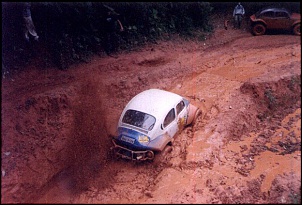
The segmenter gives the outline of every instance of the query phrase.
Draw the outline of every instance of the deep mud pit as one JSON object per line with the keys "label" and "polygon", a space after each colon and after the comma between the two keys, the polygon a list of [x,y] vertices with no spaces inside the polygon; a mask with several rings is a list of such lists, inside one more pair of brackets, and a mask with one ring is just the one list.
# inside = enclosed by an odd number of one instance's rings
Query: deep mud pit
{"label": "deep mud pit", "polygon": [[[182,41],[178,39],[144,47],[136,51],[119,54],[118,59],[107,57],[95,57],[91,63],[77,65],[65,71],[61,71],[54,68],[44,68],[35,64],[2,80],[2,168],[1,203],[192,203],[301,203],[301,37],[287,34],[254,37],[245,29],[239,30],[229,29],[224,31],[223,24],[218,23],[214,34],[208,37],[206,41]],[[148,88],[166,89],[185,96],[205,111],[194,127],[188,127],[177,137],[167,161],[161,164],[156,164],[151,162],[139,163],[111,159],[108,153],[111,142],[108,136],[114,132],[118,118],[124,106],[134,95]]]}

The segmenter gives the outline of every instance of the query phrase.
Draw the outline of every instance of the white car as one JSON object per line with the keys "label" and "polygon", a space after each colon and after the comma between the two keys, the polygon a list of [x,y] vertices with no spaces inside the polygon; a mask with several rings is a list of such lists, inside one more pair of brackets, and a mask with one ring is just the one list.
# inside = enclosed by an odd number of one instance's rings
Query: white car
{"label": "white car", "polygon": [[178,94],[158,89],[149,89],[138,94],[130,100],[122,112],[118,123],[117,134],[112,139],[113,145],[112,149],[115,155],[115,156],[133,160],[153,160],[156,152],[162,152],[167,146],[172,145],[174,138],[178,132],[184,129],[184,127],[195,123],[196,119],[201,113],[200,109],[193,105],[186,99]]}

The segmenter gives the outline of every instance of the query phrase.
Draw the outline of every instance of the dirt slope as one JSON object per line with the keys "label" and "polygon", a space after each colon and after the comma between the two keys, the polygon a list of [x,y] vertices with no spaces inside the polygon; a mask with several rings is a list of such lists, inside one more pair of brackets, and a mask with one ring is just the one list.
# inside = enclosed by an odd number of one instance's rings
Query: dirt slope
{"label": "dirt slope", "polygon": [[[213,35],[207,37],[207,41],[182,41],[178,39],[153,45],[148,45],[136,51],[120,53],[118,58],[103,57],[95,56],[90,63],[76,65],[65,71],[42,67],[33,63],[30,67],[2,79],[2,162],[1,203],[200,203],[301,203],[301,37],[288,34],[269,35],[253,37],[244,26],[241,30],[223,29],[223,22],[218,21]],[[172,151],[167,162],[160,164],[149,162],[136,164],[128,161],[111,159],[107,152],[111,144],[109,134],[114,132],[118,118],[124,106],[135,94],[149,88],[161,88],[183,95],[203,110],[203,115],[194,127],[188,127],[177,137]]]}

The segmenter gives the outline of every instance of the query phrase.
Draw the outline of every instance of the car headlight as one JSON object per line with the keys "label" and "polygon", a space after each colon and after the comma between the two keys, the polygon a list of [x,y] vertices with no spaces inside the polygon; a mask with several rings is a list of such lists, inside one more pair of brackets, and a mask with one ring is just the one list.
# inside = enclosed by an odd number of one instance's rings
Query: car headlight
{"label": "car headlight", "polygon": [[138,139],[139,142],[142,143],[146,143],[150,141],[150,138],[149,137],[144,135],[140,135]]}

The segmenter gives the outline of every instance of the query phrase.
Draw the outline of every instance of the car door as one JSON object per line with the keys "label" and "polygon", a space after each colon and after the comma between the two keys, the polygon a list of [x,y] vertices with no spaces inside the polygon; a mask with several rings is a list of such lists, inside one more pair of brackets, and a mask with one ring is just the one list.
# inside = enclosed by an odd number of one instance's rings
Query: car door
{"label": "car door", "polygon": [[163,124],[162,124],[164,132],[168,134],[170,137],[174,137],[178,130],[177,119],[176,115],[175,108],[172,108],[168,113],[165,118]]}
{"label": "car door", "polygon": [[176,106],[176,111],[177,121],[178,129],[179,131],[183,130],[185,126],[187,123],[187,112],[188,112],[185,106],[185,103],[182,99]]}
{"label": "car door", "polygon": [[274,27],[275,20],[274,19],[274,12],[272,11],[267,11],[263,12],[261,15],[260,13],[259,19],[262,19],[265,23],[268,29],[270,29]]}
{"label": "car door", "polygon": [[276,11],[275,13],[274,24],[274,28],[277,29],[290,29],[291,27],[291,23],[290,16],[287,12],[283,11]]}
{"label": "car door", "polygon": [[187,121],[187,110],[185,104],[186,103],[182,100],[179,102],[178,102],[176,106],[169,111],[164,120],[163,127],[165,131],[170,137],[174,137],[177,133],[178,132],[184,129],[185,126]]}

